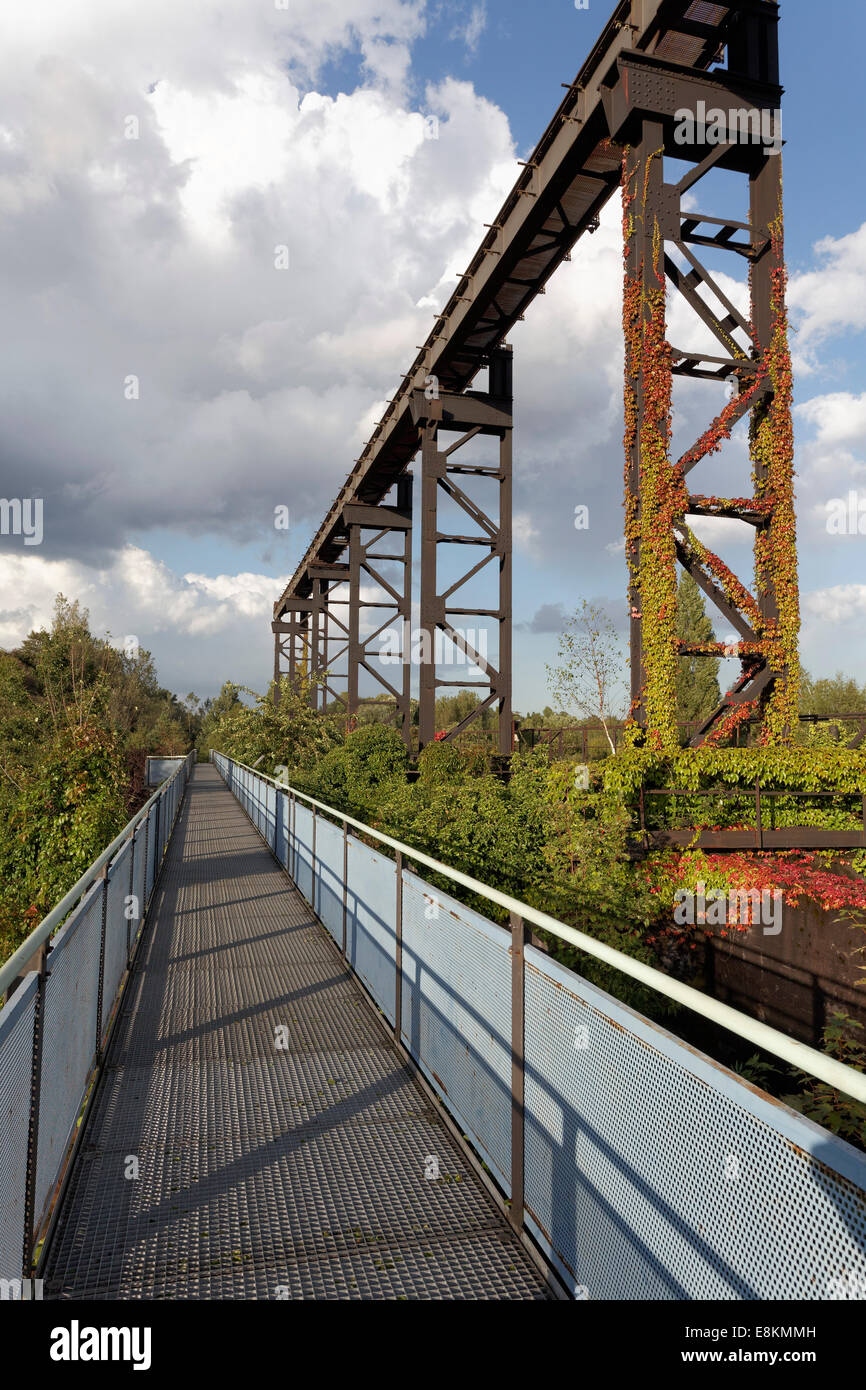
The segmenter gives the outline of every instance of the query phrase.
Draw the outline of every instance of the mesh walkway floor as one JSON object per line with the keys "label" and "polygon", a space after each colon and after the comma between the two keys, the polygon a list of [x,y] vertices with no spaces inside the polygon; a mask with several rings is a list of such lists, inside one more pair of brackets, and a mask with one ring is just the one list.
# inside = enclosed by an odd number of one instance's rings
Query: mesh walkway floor
{"label": "mesh walkway floor", "polygon": [[[44,1271],[46,1298],[545,1299],[544,1281],[375,1017],[372,1006],[302,898],[290,885],[213,766],[198,766],[176,828],[100,1088],[64,1199]],[[439,1180],[425,1178],[425,1159],[438,1159]],[[288,1048],[276,1050],[277,1029],[288,1029]]]}

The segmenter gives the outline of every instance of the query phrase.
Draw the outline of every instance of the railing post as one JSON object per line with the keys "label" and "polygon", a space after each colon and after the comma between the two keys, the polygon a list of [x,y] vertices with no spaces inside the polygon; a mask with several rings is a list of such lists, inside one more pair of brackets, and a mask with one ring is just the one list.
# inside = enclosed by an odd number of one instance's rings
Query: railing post
{"label": "railing post", "polygon": [[[128,891],[128,900],[132,898],[134,893],[134,877],[135,857],[136,831],[134,828],[130,842],[130,865]],[[131,953],[131,919],[128,914],[126,917],[127,925],[127,965],[129,965]],[[129,910],[130,904],[127,900],[127,915]]]}
{"label": "railing post", "polygon": [[101,921],[98,985],[96,1009],[96,1025],[95,1058],[97,1068],[102,1064],[102,1013],[104,989],[104,975],[107,923],[107,911],[109,880],[109,867],[107,863],[101,872],[102,886]]}
{"label": "railing post", "polygon": [[761,802],[761,794],[760,779],[756,777],[755,790],[756,822],[756,848],[763,849],[762,807]]}
{"label": "railing post", "polygon": [[39,949],[38,976],[34,1012],[34,1022],[27,1148],[22,1257],[22,1278],[29,1278],[33,1264],[36,1187],[38,1156],[38,1141],[45,1003],[45,987],[48,976],[47,959],[51,944],[45,942]]}
{"label": "railing post", "polygon": [[529,934],[524,919],[513,911],[510,915],[512,939],[512,1011],[511,1136],[511,1203],[509,1211],[509,1222],[518,1232],[522,1231],[524,1222],[524,1164],[525,1144],[524,1121],[525,1071],[525,947]]}
{"label": "railing post", "polygon": [[311,856],[311,904],[314,914],[316,910],[316,849],[317,827],[317,809],[314,805],[312,808],[312,833]]}
{"label": "railing post", "polygon": [[155,887],[158,875],[158,870],[161,863],[161,837],[160,833],[161,825],[161,797],[158,797],[155,805],[155,820],[154,853],[153,887]]}
{"label": "railing post", "polygon": [[149,863],[150,818],[149,813],[145,819],[144,863],[143,888],[143,901],[141,905],[142,909],[141,915],[143,919],[148,900],[148,888],[147,879]]}
{"label": "railing post", "polygon": [[395,922],[395,1036],[399,1043],[401,1037],[402,1001],[402,940],[403,914],[402,910],[403,886],[402,878],[403,868],[403,858],[401,850],[396,850],[396,899]]}
{"label": "railing post", "polygon": [[273,850],[275,857],[279,858],[278,851],[279,836],[281,796],[279,787],[275,785],[275,821]]}
{"label": "railing post", "polygon": [[[347,904],[348,882],[348,826],[344,820],[343,825],[343,860],[342,883],[342,954],[345,959],[347,948]],[[866,828],[866,797],[864,797],[864,828]]]}

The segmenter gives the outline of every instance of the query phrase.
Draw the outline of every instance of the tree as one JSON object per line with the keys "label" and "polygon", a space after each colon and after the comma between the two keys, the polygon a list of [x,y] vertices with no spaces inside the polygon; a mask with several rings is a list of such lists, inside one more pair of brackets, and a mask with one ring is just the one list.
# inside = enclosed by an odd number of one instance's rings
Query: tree
{"label": "tree", "polygon": [[833,678],[826,677],[814,680],[803,670],[801,678],[800,710],[801,714],[830,715],[866,712],[866,688],[861,686],[852,678],[838,670]]}
{"label": "tree", "polygon": [[[434,717],[437,730],[445,730],[455,727],[471,714],[482,701],[475,691],[464,689],[450,695],[439,696],[435,703],[435,713]],[[476,719],[473,726],[474,730],[495,728],[498,722],[495,712],[488,707]]]}
{"label": "tree", "polygon": [[580,608],[560,636],[558,655],[559,666],[546,666],[549,686],[554,697],[561,702],[574,707],[584,716],[599,719],[611,750],[616,751],[609,727],[618,717],[613,709],[624,667],[622,648],[614,625],[599,606],[583,600]]}
{"label": "tree", "polygon": [[146,752],[185,752],[194,741],[202,718],[199,703],[192,694],[184,700],[160,687],[151,654],[141,649],[131,654],[112,645],[109,634],[93,636],[87,610],[59,594],[50,628],[31,632],[14,652],[0,652],[0,955],[9,953],[117,833],[146,795],[141,784]]}
{"label": "tree", "polygon": [[[677,715],[680,722],[703,721],[719,706],[721,695],[718,678],[719,660],[711,655],[688,655],[679,656],[676,681]],[[679,581],[677,601],[677,635],[681,640],[694,645],[707,644],[716,641],[713,625],[706,612],[703,596],[697,584],[688,572],[683,571]]]}

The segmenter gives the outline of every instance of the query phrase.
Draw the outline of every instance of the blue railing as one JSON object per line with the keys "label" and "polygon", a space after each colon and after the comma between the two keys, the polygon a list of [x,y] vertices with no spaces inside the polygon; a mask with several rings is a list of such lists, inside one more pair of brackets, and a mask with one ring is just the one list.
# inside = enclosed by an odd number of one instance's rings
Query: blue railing
{"label": "blue railing", "polygon": [[[826,1299],[866,1295],[866,1156],[600,990],[528,942],[526,923],[533,922],[733,1030],[856,1095],[863,1093],[864,1076],[464,875],[217,752],[213,759],[226,783],[319,918],[411,1056],[491,1172],[509,1205],[513,1225],[531,1236],[572,1296],[595,1299]],[[511,931],[482,916],[410,871],[408,863],[421,864],[511,911]],[[394,859],[362,842],[369,837],[393,850]]]}
{"label": "blue railing", "polygon": [[0,1278],[8,1281],[31,1276],[35,1247],[48,1226],[54,1202],[78,1136],[85,1102],[101,1065],[115,1010],[139,937],[195,757],[192,752],[4,965],[0,973],[0,1075]]}

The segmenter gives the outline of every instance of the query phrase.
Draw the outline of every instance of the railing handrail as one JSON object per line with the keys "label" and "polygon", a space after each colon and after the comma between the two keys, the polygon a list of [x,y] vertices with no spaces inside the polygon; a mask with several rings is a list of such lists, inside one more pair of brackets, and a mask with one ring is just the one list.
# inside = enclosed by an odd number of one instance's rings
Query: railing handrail
{"label": "railing handrail", "polygon": [[127,839],[131,838],[140,823],[147,815],[154,802],[184,769],[196,753],[193,748],[171,775],[155,789],[153,794],[65,895],[0,968],[0,1002],[41,946],[62,923],[68,914],[98,878],[102,870],[111,860]]}
{"label": "railing handrail", "polygon": [[212,752],[279,790],[289,793],[397,851],[406,859],[426,867],[613,967],[671,1000],[680,1004],[849,1096],[866,1104],[866,1075],[711,997],[563,923],[543,912],[440,862],[422,851],[397,840],[350,816],[217,750]]}

